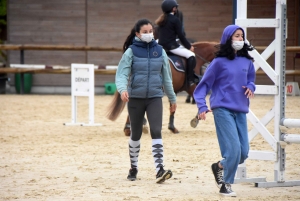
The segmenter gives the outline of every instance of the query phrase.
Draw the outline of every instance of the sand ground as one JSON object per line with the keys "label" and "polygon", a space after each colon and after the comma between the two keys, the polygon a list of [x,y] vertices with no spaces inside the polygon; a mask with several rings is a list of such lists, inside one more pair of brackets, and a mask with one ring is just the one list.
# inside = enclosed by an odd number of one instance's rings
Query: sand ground
{"label": "sand ground", "polygon": [[[91,127],[75,126],[64,126],[63,123],[71,122],[71,99],[69,95],[0,95],[0,200],[270,200],[300,200],[300,186],[268,188],[256,188],[253,183],[233,184],[232,188],[239,195],[235,198],[226,198],[220,197],[209,166],[221,158],[213,121],[213,115],[208,115],[207,121],[201,121],[197,128],[190,127],[189,122],[195,115],[197,110],[195,105],[184,103],[185,96],[178,96],[178,108],[176,114],[175,123],[181,134],[171,134],[167,128],[168,124],[168,102],[164,97],[163,136],[165,158],[165,168],[173,170],[173,177],[169,180],[162,184],[155,184],[155,173],[153,160],[151,152],[151,139],[149,134],[143,134],[141,141],[141,151],[139,161],[138,181],[130,181],[126,179],[129,167],[129,160],[127,143],[129,138],[123,135],[123,128],[127,114],[125,110],[115,122],[109,121],[105,116],[106,108],[112,99],[110,95],[95,96],[95,122],[104,124],[100,126]],[[286,181],[300,180],[300,144],[291,144],[286,147],[286,166],[285,177]],[[274,181],[274,163],[270,161],[247,160],[247,177],[266,177],[267,181]],[[262,118],[275,104],[272,96],[256,96],[251,102],[251,110],[256,114],[258,118]],[[300,119],[300,97],[294,97],[288,96],[286,100],[286,117]],[[81,96],[78,100],[78,122],[88,122],[88,99]],[[250,144],[252,150],[272,150],[270,146],[259,134]],[[272,120],[267,127],[272,134],[274,128]],[[289,129],[289,133],[300,133],[300,129]],[[253,127],[250,122],[249,128]]]}

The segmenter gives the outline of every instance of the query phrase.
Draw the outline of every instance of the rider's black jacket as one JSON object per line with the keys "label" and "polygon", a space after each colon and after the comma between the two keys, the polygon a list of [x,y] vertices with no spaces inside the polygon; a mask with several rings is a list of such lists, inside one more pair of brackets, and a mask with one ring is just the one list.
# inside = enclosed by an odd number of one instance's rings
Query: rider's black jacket
{"label": "rider's black jacket", "polygon": [[177,35],[180,40],[182,44],[185,48],[189,49],[191,48],[191,44],[188,42],[183,33],[182,29],[182,25],[178,17],[177,17],[172,14],[168,14],[167,16],[166,23],[163,25],[159,26],[159,39],[158,43],[163,46],[163,47],[166,51],[178,48],[180,46],[179,45],[176,41]]}

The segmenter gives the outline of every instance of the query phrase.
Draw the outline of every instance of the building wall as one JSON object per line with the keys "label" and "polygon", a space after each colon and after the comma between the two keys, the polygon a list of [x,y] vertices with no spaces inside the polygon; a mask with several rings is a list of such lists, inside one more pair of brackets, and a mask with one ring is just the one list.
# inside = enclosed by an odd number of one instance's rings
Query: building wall
{"label": "building wall", "polygon": [[[154,22],[157,17],[162,13],[160,7],[162,0],[124,0],[120,1],[102,0],[54,0],[50,1],[30,0],[10,0],[8,3],[8,44],[47,44],[70,45],[80,45],[114,47],[121,48],[125,39],[136,21],[141,18],[147,18]],[[219,41],[224,27],[232,23],[232,1],[228,0],[178,0],[179,8],[184,14],[184,24],[187,37],[197,41]],[[102,66],[109,65],[117,65],[121,57],[122,52],[106,52],[92,51],[88,52],[80,51],[25,51],[25,63],[30,64],[65,65],[69,65],[72,63],[91,63]],[[288,33],[287,46],[298,45],[299,4],[298,0],[287,0],[288,9]],[[248,18],[275,18],[275,1],[265,0],[248,0]],[[274,39],[275,33],[274,29],[270,28],[268,29],[248,29],[247,39],[255,46],[263,46],[267,45]],[[40,86],[49,86],[53,85],[66,86],[70,85],[70,75],[48,75],[34,75],[33,81],[33,85]],[[20,63],[20,55],[19,51],[9,51],[9,63]],[[103,86],[106,81],[113,81],[115,76],[98,76],[96,79],[96,85]],[[293,58],[296,53],[287,53],[287,69],[293,69]],[[258,76],[257,81],[258,84],[268,84],[271,82],[264,76]],[[272,56],[268,61],[272,66],[275,61]],[[300,81],[299,77],[292,77],[287,79],[292,79]],[[300,70],[300,65],[295,67]]]}
{"label": "building wall", "polygon": [[[297,28],[299,23],[299,16],[300,16],[299,12],[300,8],[299,5],[299,1],[293,0],[287,0],[287,12],[288,30],[287,28],[288,37],[286,41],[286,46],[299,46],[297,34],[299,33],[299,29]],[[248,0],[248,18],[275,18],[276,14],[275,1],[262,0]],[[249,28],[247,35],[248,40],[255,46],[267,46],[273,41],[275,37],[275,33],[274,28]],[[300,65],[294,65],[293,61],[296,53],[288,52],[286,54],[286,69],[290,70],[295,69],[300,70]],[[272,84],[272,81],[266,76],[257,76],[257,83],[268,84]],[[286,81],[296,81],[300,83],[300,76],[286,76]],[[274,54],[266,61],[272,66],[274,66]]]}

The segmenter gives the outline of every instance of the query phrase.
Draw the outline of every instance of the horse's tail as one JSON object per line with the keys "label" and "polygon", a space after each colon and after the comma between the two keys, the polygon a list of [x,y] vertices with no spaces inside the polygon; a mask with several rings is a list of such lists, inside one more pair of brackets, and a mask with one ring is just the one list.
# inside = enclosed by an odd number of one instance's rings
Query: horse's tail
{"label": "horse's tail", "polygon": [[114,95],[113,99],[109,106],[108,105],[106,117],[110,120],[113,121],[117,119],[123,110],[125,106],[126,102],[123,102],[117,90]]}

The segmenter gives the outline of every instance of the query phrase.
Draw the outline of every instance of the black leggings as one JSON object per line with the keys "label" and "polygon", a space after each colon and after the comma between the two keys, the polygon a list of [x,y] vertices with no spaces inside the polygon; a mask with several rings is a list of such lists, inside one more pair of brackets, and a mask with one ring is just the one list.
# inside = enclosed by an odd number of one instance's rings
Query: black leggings
{"label": "black leggings", "polygon": [[142,134],[143,122],[144,117],[145,113],[146,112],[148,120],[152,139],[161,139],[162,137],[161,133],[162,127],[162,117],[163,113],[162,102],[162,98],[154,98],[146,99],[134,98],[130,98],[128,104],[127,104],[131,126],[131,140],[136,141],[140,140]]}

